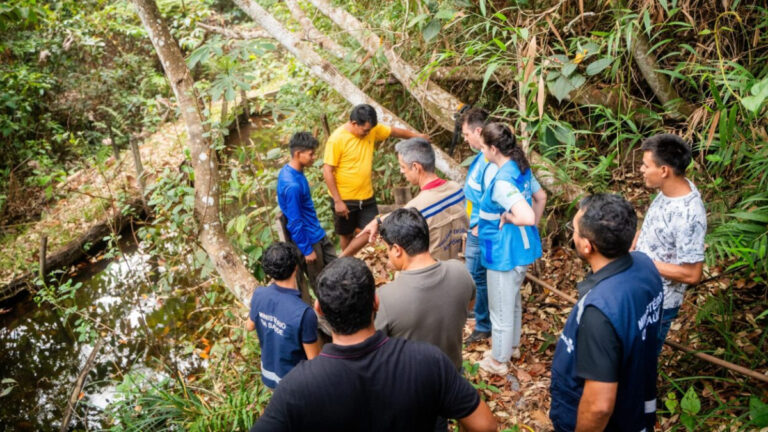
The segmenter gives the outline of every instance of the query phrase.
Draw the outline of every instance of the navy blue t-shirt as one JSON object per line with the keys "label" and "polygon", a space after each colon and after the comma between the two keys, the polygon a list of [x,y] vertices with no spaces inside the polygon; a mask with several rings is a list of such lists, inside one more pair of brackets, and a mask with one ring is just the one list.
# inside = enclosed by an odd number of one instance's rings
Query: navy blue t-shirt
{"label": "navy blue t-shirt", "polygon": [[275,388],[282,378],[302,360],[307,360],[302,344],[314,343],[317,339],[317,317],[314,311],[305,303],[301,299],[301,294],[297,289],[283,288],[273,283],[266,287],[259,287],[254,291],[251,301],[250,318],[255,324],[261,347],[261,356],[262,380],[269,388]]}

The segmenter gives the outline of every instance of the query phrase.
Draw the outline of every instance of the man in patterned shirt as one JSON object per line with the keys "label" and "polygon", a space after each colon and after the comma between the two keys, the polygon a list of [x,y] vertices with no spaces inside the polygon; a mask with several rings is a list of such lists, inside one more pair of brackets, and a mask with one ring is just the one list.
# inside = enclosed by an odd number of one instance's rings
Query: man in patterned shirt
{"label": "man in patterned shirt", "polygon": [[661,324],[659,334],[657,351],[660,352],[672,321],[678,314],[686,287],[700,282],[702,276],[705,246],[704,242],[707,226],[706,211],[699,192],[693,183],[685,177],[685,171],[691,161],[691,146],[678,136],[669,134],[660,134],[644,140],[641,148],[644,152],[641,170],[647,187],[659,190],[659,194],[653,200],[647,212],[641,229],[636,236],[636,250],[646,253],[653,261],[663,279],[664,289],[664,298]]}

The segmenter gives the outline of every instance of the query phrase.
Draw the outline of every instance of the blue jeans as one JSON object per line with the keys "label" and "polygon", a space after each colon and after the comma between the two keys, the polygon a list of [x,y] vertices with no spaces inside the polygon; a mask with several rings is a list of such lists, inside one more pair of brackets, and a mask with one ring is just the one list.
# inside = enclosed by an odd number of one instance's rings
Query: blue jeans
{"label": "blue jeans", "polygon": [[677,316],[679,311],[680,307],[674,307],[676,308],[664,309],[662,310],[662,314],[659,331],[658,337],[657,350],[657,356],[659,355],[662,349],[665,340],[668,333],[670,329],[671,324]]}
{"label": "blue jeans", "polygon": [[476,285],[476,295],[474,307],[475,319],[476,320],[475,331],[490,332],[492,328],[490,318],[488,306],[487,275],[486,269],[481,262],[481,253],[478,236],[473,235],[470,230],[467,234],[465,253],[466,266]]}
{"label": "blue jeans", "polygon": [[521,332],[521,323],[522,311],[520,289],[525,277],[527,266],[519,266],[507,271],[501,271],[487,270],[487,276],[490,317],[493,327],[491,348],[492,358],[501,363],[505,363],[510,360],[513,350],[520,346]]}

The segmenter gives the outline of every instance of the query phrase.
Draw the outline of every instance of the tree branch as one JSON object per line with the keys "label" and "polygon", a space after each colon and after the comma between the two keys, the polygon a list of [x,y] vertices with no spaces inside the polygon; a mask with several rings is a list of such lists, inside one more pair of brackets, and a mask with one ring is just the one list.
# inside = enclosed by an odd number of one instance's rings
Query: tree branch
{"label": "tree branch", "polygon": [[197,26],[207,31],[220,34],[230,39],[245,40],[261,38],[272,39],[271,35],[265,31],[256,29],[252,30],[240,30],[215,26],[198,22]]}

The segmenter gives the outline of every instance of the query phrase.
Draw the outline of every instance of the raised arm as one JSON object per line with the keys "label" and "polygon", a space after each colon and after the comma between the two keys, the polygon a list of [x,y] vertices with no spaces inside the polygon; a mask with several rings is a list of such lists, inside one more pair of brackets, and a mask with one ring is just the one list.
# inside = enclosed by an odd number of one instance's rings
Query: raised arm
{"label": "raised arm", "polygon": [[406,139],[417,137],[425,139],[430,142],[430,138],[428,135],[419,133],[420,132],[415,132],[405,129],[395,127],[391,127],[390,136],[395,138]]}

